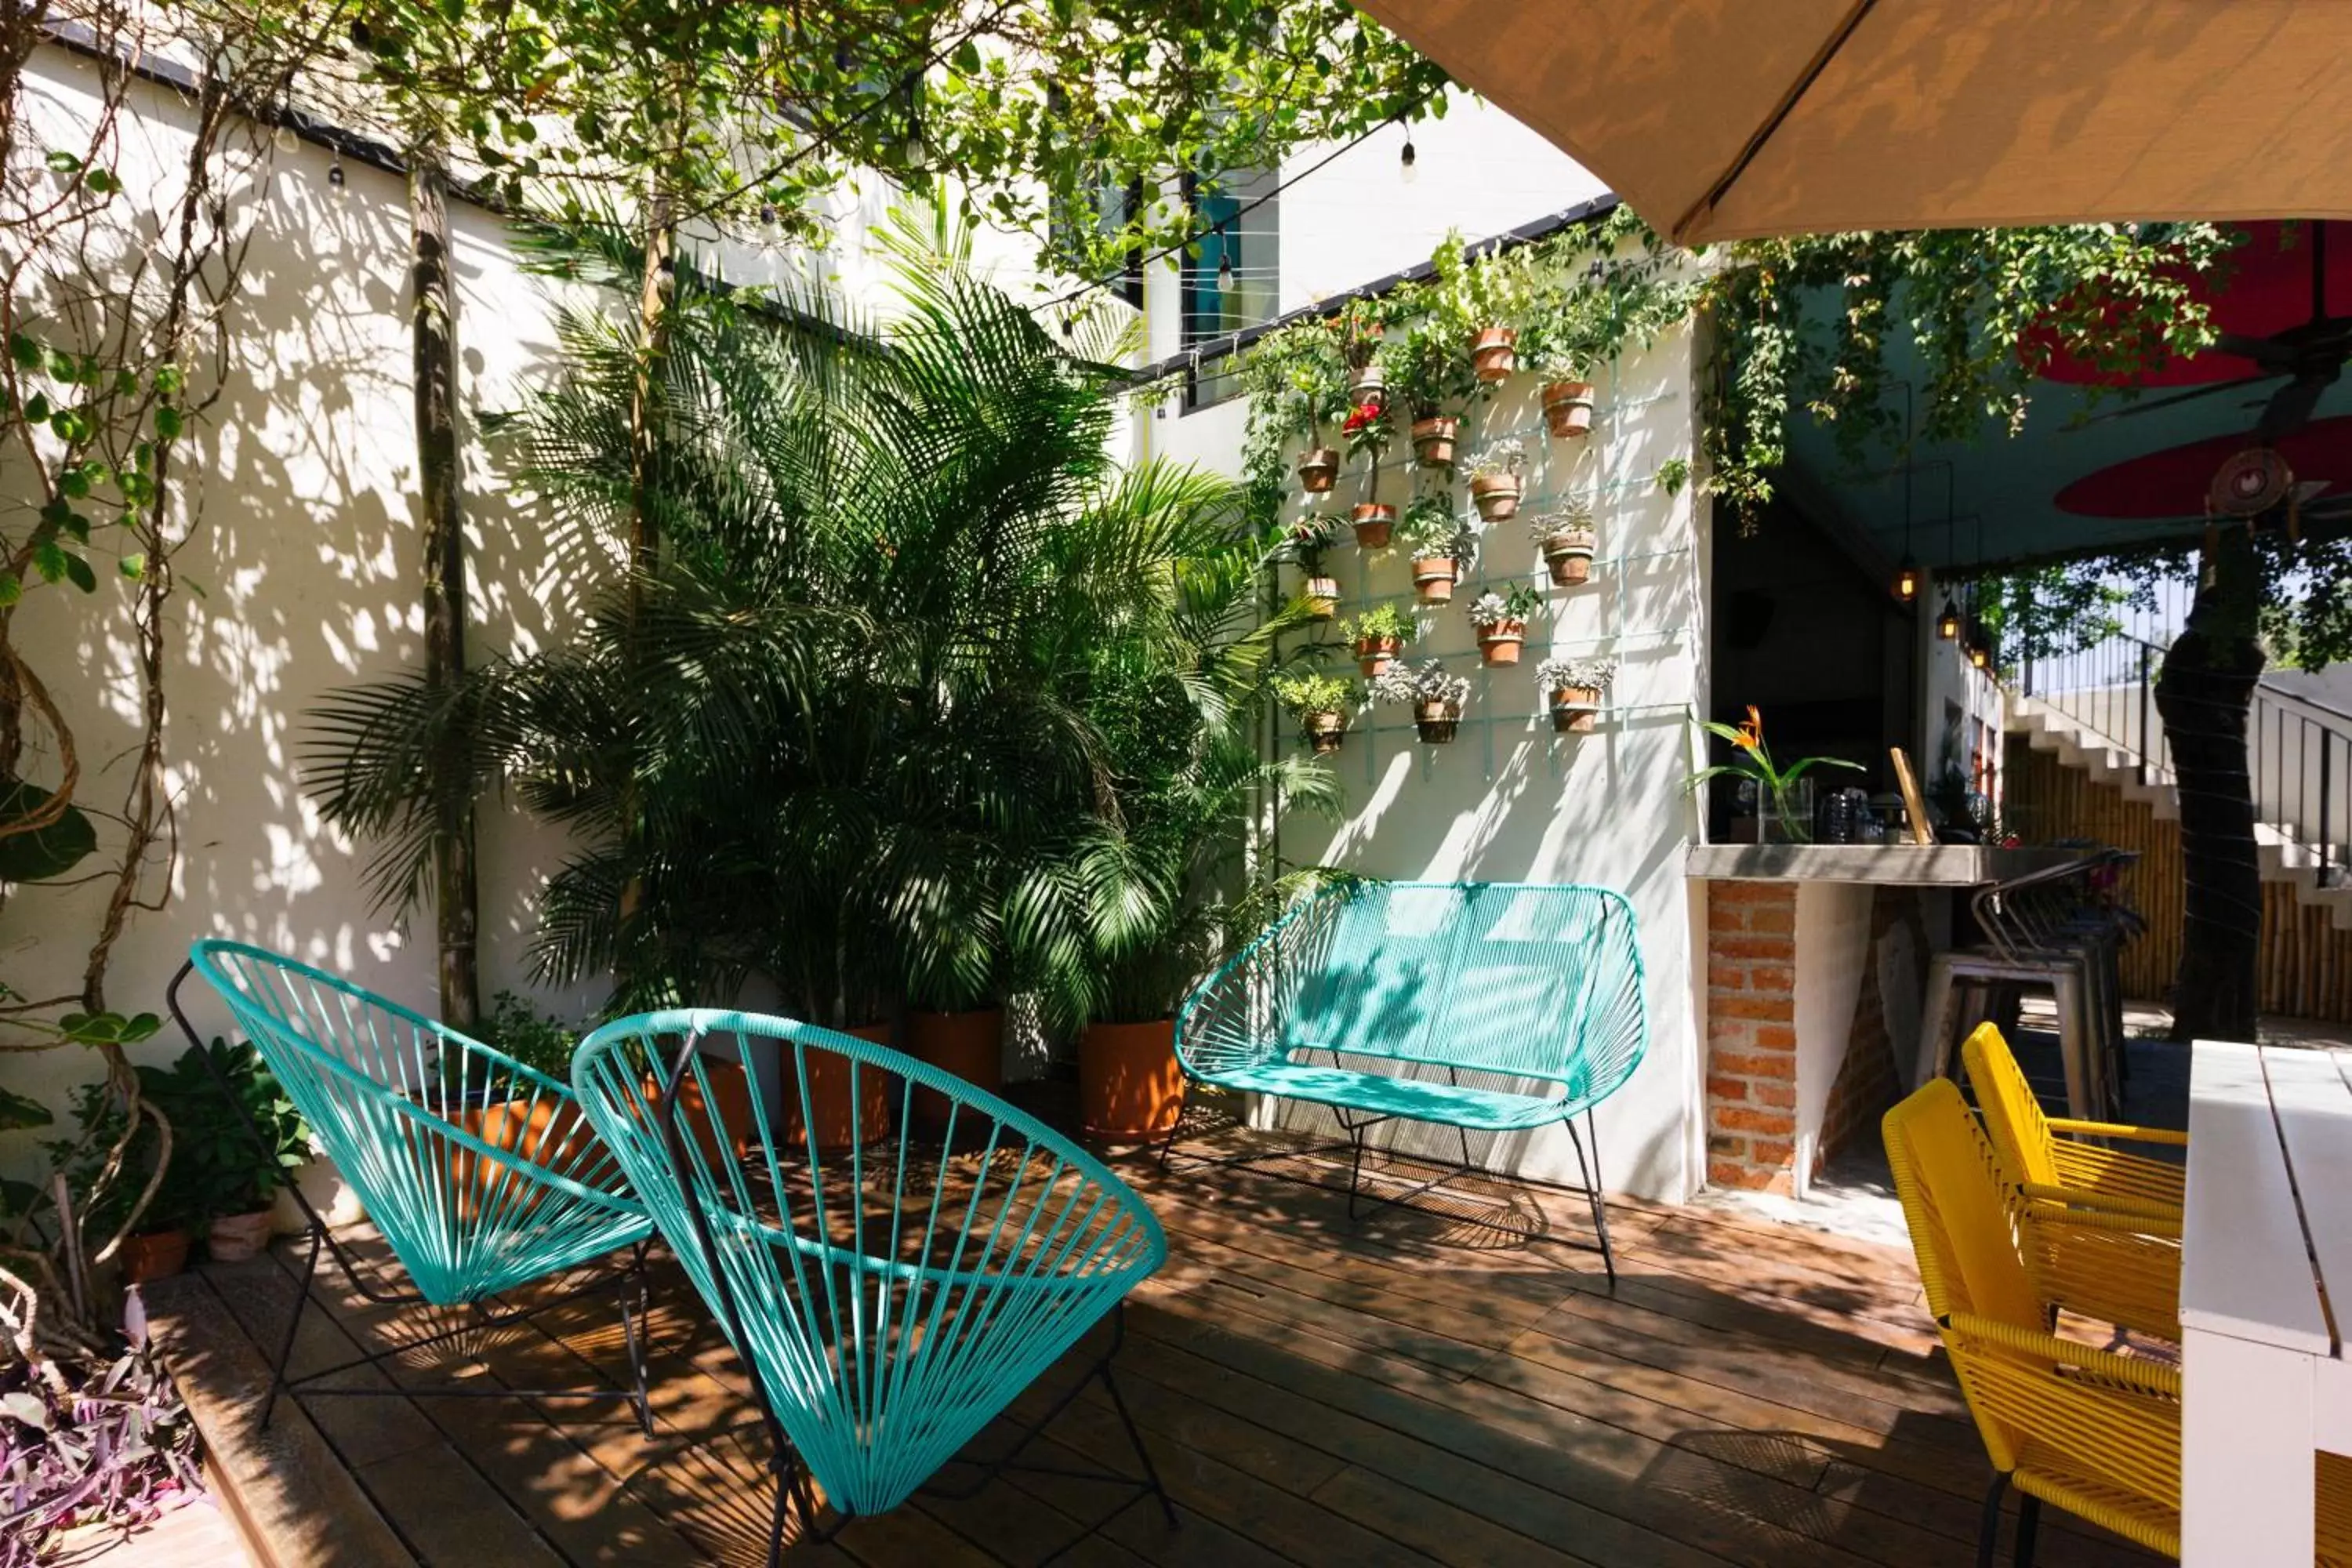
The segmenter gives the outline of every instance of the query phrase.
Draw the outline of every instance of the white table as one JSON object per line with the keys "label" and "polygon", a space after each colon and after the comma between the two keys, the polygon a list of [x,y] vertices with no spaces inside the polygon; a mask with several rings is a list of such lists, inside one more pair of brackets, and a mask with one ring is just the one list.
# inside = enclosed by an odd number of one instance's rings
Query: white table
{"label": "white table", "polygon": [[2314,1559],[2315,1453],[2352,1453],[2352,1369],[2331,1310],[2352,1313],[2352,1058],[2323,1051],[2199,1041],[2193,1046],[2181,1306],[2185,1380],[2182,1487],[2184,1568],[2307,1568]]}

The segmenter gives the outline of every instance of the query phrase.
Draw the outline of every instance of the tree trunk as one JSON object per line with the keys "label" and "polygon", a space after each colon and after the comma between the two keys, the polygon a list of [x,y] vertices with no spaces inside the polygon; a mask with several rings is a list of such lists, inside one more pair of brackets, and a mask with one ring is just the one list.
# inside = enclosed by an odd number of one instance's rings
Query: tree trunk
{"label": "tree trunk", "polygon": [[[414,391],[422,519],[425,660],[428,684],[452,688],[465,673],[466,569],[454,389],[454,297],[447,260],[448,237],[444,173],[432,149],[423,149],[412,158],[408,184],[412,232],[412,308]],[[469,767],[464,779],[435,780],[434,882],[440,1016],[459,1031],[473,1032],[478,1025],[479,1001],[475,824]]]}
{"label": "tree trunk", "polygon": [[2256,634],[2264,575],[2250,535],[2242,527],[2224,528],[2184,630],[2165,657],[2155,693],[2176,773],[2185,879],[2184,947],[2173,998],[2175,1039],[2213,1038],[2252,1041],[2255,1037],[2262,895],[2248,742],[2248,713],[2265,658]]}

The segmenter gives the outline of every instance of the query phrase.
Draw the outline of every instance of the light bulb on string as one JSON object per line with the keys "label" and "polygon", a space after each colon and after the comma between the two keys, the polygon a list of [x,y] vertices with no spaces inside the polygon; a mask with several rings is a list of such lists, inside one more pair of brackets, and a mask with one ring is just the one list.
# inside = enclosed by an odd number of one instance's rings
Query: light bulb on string
{"label": "light bulb on string", "polygon": [[1214,229],[1220,257],[1217,273],[1217,286],[1220,291],[1230,291],[1234,288],[1236,279],[1224,225],[1221,222]]}
{"label": "light bulb on string", "polygon": [[331,187],[339,194],[345,188],[347,177],[339,152],[333,155],[327,176]]}
{"label": "light bulb on string", "polygon": [[1418,178],[1416,149],[1408,128],[1400,155],[1400,178],[1402,183],[1412,184]]}

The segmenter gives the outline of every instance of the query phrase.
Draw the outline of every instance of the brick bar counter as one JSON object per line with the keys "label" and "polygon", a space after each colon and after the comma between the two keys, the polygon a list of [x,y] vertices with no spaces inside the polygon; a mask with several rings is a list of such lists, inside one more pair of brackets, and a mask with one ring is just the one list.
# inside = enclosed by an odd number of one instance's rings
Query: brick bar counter
{"label": "brick bar counter", "polygon": [[1685,872],[1703,884],[1706,919],[1705,964],[1706,1179],[1709,1184],[1802,1196],[1825,1162],[1855,1141],[1875,1137],[1878,1117],[1909,1085],[1903,1079],[1915,1054],[1920,996],[1928,956],[1950,943],[1956,910],[1971,889],[2063,859],[2063,853],[1969,846],[1695,846]]}

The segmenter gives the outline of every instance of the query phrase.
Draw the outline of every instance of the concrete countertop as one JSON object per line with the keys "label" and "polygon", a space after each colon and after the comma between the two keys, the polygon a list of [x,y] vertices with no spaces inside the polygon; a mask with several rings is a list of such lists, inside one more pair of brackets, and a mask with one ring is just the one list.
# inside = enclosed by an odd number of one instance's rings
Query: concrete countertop
{"label": "concrete countertop", "polygon": [[2011,848],[1962,845],[1694,845],[1686,853],[1685,872],[1692,879],[1735,880],[1804,880],[1889,885],[1967,887],[2012,878],[2082,858],[2084,851],[2050,848]]}

